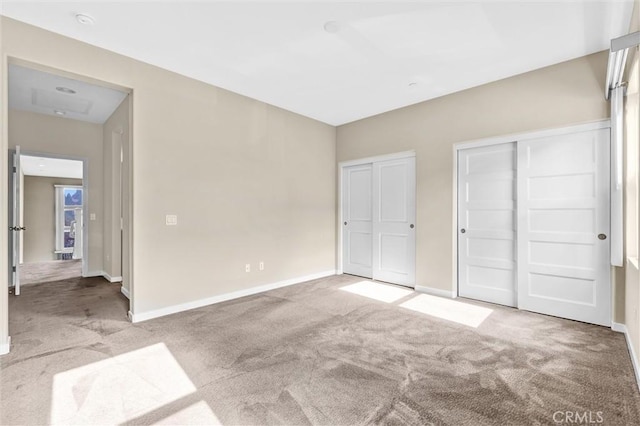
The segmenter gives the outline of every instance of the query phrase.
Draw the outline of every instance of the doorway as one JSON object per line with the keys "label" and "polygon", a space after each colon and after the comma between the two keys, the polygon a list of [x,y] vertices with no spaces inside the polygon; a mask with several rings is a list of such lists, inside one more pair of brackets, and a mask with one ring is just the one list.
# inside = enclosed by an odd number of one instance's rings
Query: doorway
{"label": "doorway", "polygon": [[[130,247],[131,241],[131,178],[131,90],[10,58],[8,66],[8,100],[10,164],[10,243],[17,249],[9,250],[9,265],[16,266],[15,271],[9,270],[9,284],[15,298],[24,297],[20,290],[20,280],[26,292],[26,285],[65,279],[85,288],[101,285],[117,285],[122,301],[129,308],[122,311],[125,321],[131,309]],[[47,201],[39,213],[47,213],[47,227],[45,232],[29,207],[30,187],[47,187]],[[61,168],[63,162],[75,163],[76,175],[55,174],[51,170]],[[31,263],[51,262],[33,269]],[[56,269],[43,271],[55,262]],[[34,274],[43,279],[32,280]],[[43,257],[43,250],[51,257]],[[72,273],[77,279],[69,280]],[[17,178],[13,180],[14,167]],[[40,287],[39,298],[44,293]]]}
{"label": "doorway", "polygon": [[521,309],[606,326],[611,326],[611,305],[609,216],[610,208],[610,130],[602,123],[518,137],[515,142],[472,144],[457,148],[457,245],[458,291],[460,296],[517,307]]}
{"label": "doorway", "polygon": [[26,153],[17,146],[10,156],[14,160],[15,167],[9,178],[9,185],[14,188],[9,193],[10,206],[9,219],[13,229],[9,234],[9,242],[14,254],[10,281],[11,291],[14,295],[20,295],[21,286],[56,281],[83,276],[86,272],[86,263],[88,236],[84,229],[84,221],[85,201],[89,195],[85,177],[86,160],[57,157]]}
{"label": "doorway", "polygon": [[415,154],[411,152],[347,162],[340,165],[341,179],[341,255],[341,272],[410,287],[415,287],[415,241],[416,195]]}

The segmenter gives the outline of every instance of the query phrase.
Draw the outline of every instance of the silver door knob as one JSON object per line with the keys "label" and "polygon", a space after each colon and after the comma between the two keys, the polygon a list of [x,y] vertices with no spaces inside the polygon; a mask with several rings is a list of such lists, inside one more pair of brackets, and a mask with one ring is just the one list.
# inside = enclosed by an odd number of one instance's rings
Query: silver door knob
{"label": "silver door knob", "polygon": [[598,239],[603,240],[604,240],[608,237],[604,234],[599,234],[598,237]]}
{"label": "silver door knob", "polygon": [[465,232],[466,234],[466,231],[463,227],[460,232],[464,234]]}
{"label": "silver door knob", "polygon": [[410,228],[413,229],[414,228],[414,224],[410,224]]}
{"label": "silver door knob", "polygon": [[344,223],[345,227],[347,224],[346,220]]}

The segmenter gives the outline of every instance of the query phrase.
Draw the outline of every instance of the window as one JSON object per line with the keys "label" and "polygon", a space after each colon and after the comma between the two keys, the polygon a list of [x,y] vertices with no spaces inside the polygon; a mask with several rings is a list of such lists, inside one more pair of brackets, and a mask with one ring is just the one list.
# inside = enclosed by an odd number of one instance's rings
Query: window
{"label": "window", "polygon": [[[83,191],[82,186],[67,186],[55,185],[56,227],[56,252],[63,253],[73,253],[75,247],[81,246],[82,229]],[[78,259],[82,253],[77,253]]]}

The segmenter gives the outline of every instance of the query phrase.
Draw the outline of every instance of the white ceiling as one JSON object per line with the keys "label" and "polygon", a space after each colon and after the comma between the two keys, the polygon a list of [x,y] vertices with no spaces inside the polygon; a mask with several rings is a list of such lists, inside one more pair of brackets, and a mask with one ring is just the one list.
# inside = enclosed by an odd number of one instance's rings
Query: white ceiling
{"label": "white ceiling", "polygon": [[[633,0],[587,1],[571,0],[436,1],[408,2],[269,1],[125,2],[106,1],[76,2],[3,0],[1,14],[180,73],[333,125],[341,124],[606,49],[611,39],[626,33],[629,28]],[[79,11],[95,17],[95,26],[80,25],[74,18]],[[338,31],[333,33],[323,30],[327,21],[337,21]]]}
{"label": "white ceiling", "polygon": [[21,168],[25,175],[32,176],[36,176],[83,179],[83,163],[82,161],[24,155],[20,155],[20,162]]}
{"label": "white ceiling", "polygon": [[[9,97],[9,108],[22,110],[101,124],[107,120],[127,95],[122,92],[108,88],[91,84],[11,64],[9,68],[8,89]],[[68,94],[55,90],[60,87],[64,87],[74,90],[75,94]]]}

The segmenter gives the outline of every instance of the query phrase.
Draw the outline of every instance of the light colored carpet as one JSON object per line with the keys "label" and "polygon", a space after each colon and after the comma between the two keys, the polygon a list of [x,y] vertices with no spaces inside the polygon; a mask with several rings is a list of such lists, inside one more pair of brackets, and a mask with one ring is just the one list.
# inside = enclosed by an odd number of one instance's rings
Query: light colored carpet
{"label": "light colored carpet", "polygon": [[321,424],[548,425],[567,418],[566,413],[588,413],[594,421],[600,415],[605,425],[640,425],[640,399],[623,335],[601,327],[476,302],[439,299],[345,275],[321,279],[137,324],[127,323],[128,302],[119,292],[119,287],[100,278],[78,279],[26,287],[22,296],[10,298],[11,353],[1,358],[1,425],[78,424]]}
{"label": "light colored carpet", "polygon": [[82,276],[82,260],[78,259],[76,260],[60,260],[43,262],[25,263],[20,266],[20,281],[22,285],[51,282],[80,277]]}

